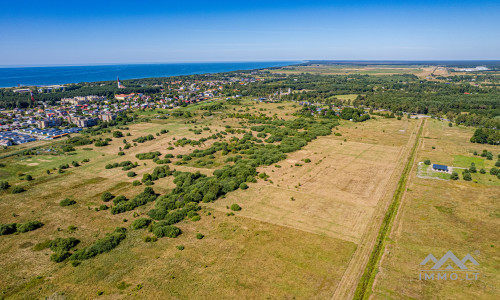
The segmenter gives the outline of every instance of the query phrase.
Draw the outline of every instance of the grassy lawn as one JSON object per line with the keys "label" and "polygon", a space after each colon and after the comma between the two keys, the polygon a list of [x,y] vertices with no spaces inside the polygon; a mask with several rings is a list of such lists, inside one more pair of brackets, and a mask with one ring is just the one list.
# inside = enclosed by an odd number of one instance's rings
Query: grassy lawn
{"label": "grassy lawn", "polygon": [[480,169],[485,167],[484,159],[480,157],[469,156],[459,155],[455,155],[453,161],[453,166],[467,168],[471,167],[471,163],[475,163],[476,167],[476,168]]}

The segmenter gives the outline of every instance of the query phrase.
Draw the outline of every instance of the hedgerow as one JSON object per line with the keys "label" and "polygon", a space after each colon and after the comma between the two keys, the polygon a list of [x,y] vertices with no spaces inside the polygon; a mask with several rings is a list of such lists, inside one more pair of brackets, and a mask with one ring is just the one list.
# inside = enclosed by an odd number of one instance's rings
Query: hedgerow
{"label": "hedgerow", "polygon": [[126,238],[126,229],[122,227],[117,227],[112,233],[103,238],[98,240],[92,245],[88,247],[78,250],[70,256],[70,260],[84,260],[92,258],[102,253],[108,252],[115,248],[119,245],[122,240]]}

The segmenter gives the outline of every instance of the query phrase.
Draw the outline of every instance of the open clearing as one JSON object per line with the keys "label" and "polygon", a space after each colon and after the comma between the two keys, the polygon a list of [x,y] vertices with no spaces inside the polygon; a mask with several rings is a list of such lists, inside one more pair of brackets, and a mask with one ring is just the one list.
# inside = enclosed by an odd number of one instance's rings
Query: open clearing
{"label": "open clearing", "polygon": [[[398,216],[395,221],[373,288],[372,299],[427,299],[431,298],[442,299],[497,299],[500,292],[500,276],[498,272],[500,239],[500,211],[498,201],[500,193],[500,187],[492,183],[499,180],[489,175],[473,174],[472,178],[478,182],[430,180],[416,177],[415,170],[411,174]],[[445,122],[429,120],[421,143],[418,149],[416,162],[428,159],[446,164],[465,160],[461,157],[469,157],[476,159],[471,153],[475,150],[479,152],[485,149],[496,154],[499,150],[495,146],[470,144],[469,139],[473,129],[447,127]],[[474,267],[480,272],[479,281],[427,280],[419,280],[420,263],[430,252],[438,259],[450,250],[461,260],[466,254],[471,254],[480,264]],[[494,161],[485,161],[486,168],[490,168]]]}

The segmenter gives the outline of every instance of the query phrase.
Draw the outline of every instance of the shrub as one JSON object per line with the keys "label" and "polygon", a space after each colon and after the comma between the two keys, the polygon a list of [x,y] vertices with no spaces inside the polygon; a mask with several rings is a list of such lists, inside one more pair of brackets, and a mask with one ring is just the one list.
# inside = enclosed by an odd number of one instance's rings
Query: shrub
{"label": "shrub", "polygon": [[16,194],[24,192],[25,190],[24,188],[20,186],[17,186],[13,188],[11,192],[12,194]]}
{"label": "shrub", "polygon": [[186,248],[182,245],[178,245],[180,246],[176,246],[177,249],[182,251],[183,250]]}
{"label": "shrub", "polygon": [[308,158],[307,158],[305,159],[304,160],[305,163],[309,163],[312,161]]}
{"label": "shrub", "polygon": [[123,133],[120,131],[114,131],[113,133],[113,137],[116,138],[118,138],[123,137]]}
{"label": "shrub", "polygon": [[180,235],[181,231],[180,229],[167,223],[163,221],[156,223],[152,226],[152,231],[155,236],[159,238],[163,237],[167,237],[174,238]]}
{"label": "shrub", "polygon": [[42,222],[38,221],[31,221],[21,224],[17,224],[16,227],[16,231],[22,233],[32,231],[37,229],[43,226],[44,225]]}
{"label": "shrub", "polygon": [[204,235],[200,233],[197,233],[196,236],[197,239],[203,239],[204,237]]}
{"label": "shrub", "polygon": [[497,175],[499,173],[499,169],[498,169],[494,167],[490,169],[490,174],[493,175]]}
{"label": "shrub", "polygon": [[202,218],[198,215],[194,216],[190,219],[193,221],[198,221]]}
{"label": "shrub", "polygon": [[57,238],[50,242],[49,246],[52,251],[68,251],[72,248],[79,244],[80,241],[78,239],[71,237],[67,238]]}
{"label": "shrub", "polygon": [[32,176],[28,174],[28,175],[25,176],[25,180],[28,181],[29,181],[33,180]]}
{"label": "shrub", "polygon": [[130,177],[135,177],[136,175],[137,174],[133,171],[131,171],[127,173],[127,176]]}
{"label": "shrub", "polygon": [[459,178],[459,176],[457,172],[453,171],[450,178],[453,180],[458,180]]}
{"label": "shrub", "polygon": [[0,224],[0,236],[5,235],[7,235],[15,233],[17,230],[17,225],[16,223],[12,223],[10,224]]}
{"label": "shrub", "polygon": [[242,182],[239,187],[240,189],[244,190],[248,189],[248,185],[244,182]]}
{"label": "shrub", "polygon": [[114,198],[114,194],[113,196],[110,192],[106,192],[101,195],[101,200],[105,202],[107,202]]}
{"label": "shrub", "polygon": [[145,218],[140,218],[135,220],[134,220],[131,225],[131,228],[135,230],[147,227],[151,222],[151,219]]}
{"label": "shrub", "polygon": [[143,192],[137,195],[133,198],[129,200],[118,203],[116,206],[112,207],[111,212],[113,214],[117,214],[121,213],[135,209],[135,208],[146,204],[155,200],[157,196],[154,191],[151,187],[146,187]]}
{"label": "shrub", "polygon": [[119,154],[117,155],[122,156],[126,154],[122,151],[121,151],[117,153]]}
{"label": "shrub", "polygon": [[112,233],[103,238],[98,240],[90,246],[86,248],[81,249],[77,251],[70,256],[70,260],[82,260],[89,259],[98,255],[102,253],[108,252],[115,248],[119,245],[122,240],[126,238],[126,229],[121,227],[117,227]]}
{"label": "shrub", "polygon": [[486,172],[487,171],[483,168],[481,168],[480,171],[481,174],[485,174]]}
{"label": "shrub", "polygon": [[144,241],[147,242],[155,242],[159,239],[155,236],[148,236],[144,238]]}
{"label": "shrub", "polygon": [[429,165],[431,164],[431,161],[430,160],[426,160],[425,159],[424,164]]}
{"label": "shrub", "polygon": [[99,210],[107,210],[110,208],[106,205],[104,204],[99,206]]}
{"label": "shrub", "polygon": [[241,209],[241,207],[237,204],[232,204],[230,208],[231,210],[236,211],[240,211]]}
{"label": "shrub", "polygon": [[50,260],[55,262],[58,263],[63,261],[69,257],[70,255],[71,254],[67,251],[59,251],[54,253],[50,256]]}
{"label": "shrub", "polygon": [[0,190],[5,190],[9,188],[10,186],[8,182],[6,181],[1,181],[0,184]]}
{"label": "shrub", "polygon": [[63,207],[66,206],[70,206],[76,204],[76,201],[73,200],[68,198],[66,198],[60,201],[59,205]]}
{"label": "shrub", "polygon": [[134,181],[133,181],[132,185],[134,186],[138,186],[142,184],[140,181],[136,180]]}
{"label": "shrub", "polygon": [[466,181],[471,181],[472,179],[470,172],[467,170],[466,170],[461,174],[463,175],[463,179]]}
{"label": "shrub", "polygon": [[496,167],[500,167],[500,160],[496,162],[495,165]]}

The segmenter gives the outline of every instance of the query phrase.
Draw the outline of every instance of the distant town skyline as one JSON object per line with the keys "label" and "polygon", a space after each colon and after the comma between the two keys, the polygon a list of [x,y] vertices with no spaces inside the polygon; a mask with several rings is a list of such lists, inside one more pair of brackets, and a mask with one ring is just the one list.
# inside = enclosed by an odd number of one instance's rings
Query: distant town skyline
{"label": "distant town skyline", "polygon": [[497,37],[500,29],[500,4],[496,1],[423,1],[404,3],[397,1],[351,1],[253,1],[249,3],[191,1],[187,3],[168,1],[146,1],[139,3],[127,0],[102,2],[92,0],[75,3],[64,1],[23,1],[22,6],[13,2],[3,3],[0,12],[0,66],[114,64],[139,63],[212,62],[303,60],[500,60],[500,41]]}

